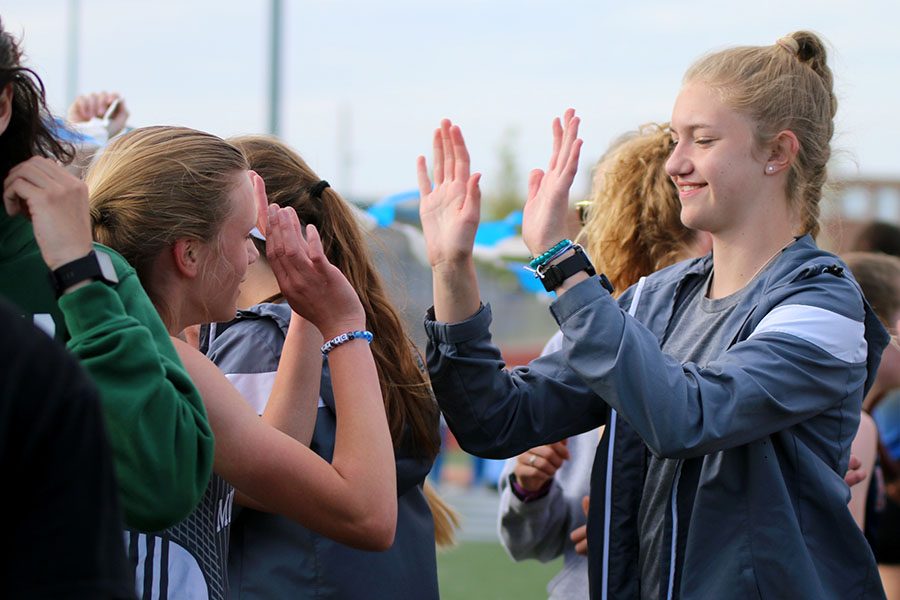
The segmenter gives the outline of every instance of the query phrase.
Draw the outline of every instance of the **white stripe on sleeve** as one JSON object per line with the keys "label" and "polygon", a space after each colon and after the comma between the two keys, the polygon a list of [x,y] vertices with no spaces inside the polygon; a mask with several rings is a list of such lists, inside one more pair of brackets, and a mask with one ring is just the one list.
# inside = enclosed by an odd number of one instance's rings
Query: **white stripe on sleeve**
{"label": "white stripe on sleeve", "polygon": [[[226,374],[226,378],[229,380],[256,412],[256,413],[261,416],[266,406],[274,384],[276,372],[255,373],[236,373]],[[321,396],[319,396],[317,407],[321,408],[326,406]]]}
{"label": "white stripe on sleeve", "polygon": [[263,413],[274,383],[276,372],[255,373],[231,373],[225,375],[229,380],[256,412],[260,415]]}
{"label": "white stripe on sleeve", "polygon": [[819,307],[803,305],[784,305],[776,308],[767,314],[757,326],[749,338],[765,333],[774,332],[788,334],[799,338],[824,350],[839,360],[849,363],[859,363],[865,361],[867,356],[867,343],[864,336],[864,324],[834,312]]}

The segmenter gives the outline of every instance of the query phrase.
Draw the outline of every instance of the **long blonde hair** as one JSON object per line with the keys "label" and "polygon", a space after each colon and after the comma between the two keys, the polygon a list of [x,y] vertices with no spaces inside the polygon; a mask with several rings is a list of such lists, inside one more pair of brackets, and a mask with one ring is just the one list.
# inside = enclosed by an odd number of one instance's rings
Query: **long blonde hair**
{"label": "long blonde hair", "polygon": [[644,276],[684,258],[687,249],[696,237],[696,233],[682,224],[680,217],[681,205],[676,188],[665,171],[665,163],[671,151],[671,137],[667,126],[650,123],[620,137],[595,166],[587,220],[579,236],[598,270],[605,273],[619,294]]}
{"label": "long blonde hair", "polygon": [[214,135],[182,127],[148,127],[134,130],[112,142],[87,172],[86,181],[90,191],[90,210],[95,240],[116,249],[136,270],[148,294],[165,320],[166,299],[153,289],[152,264],[161,252],[179,239],[191,238],[206,242],[215,240],[232,209],[228,196],[238,183],[237,174],[248,169],[247,161],[238,149]]}

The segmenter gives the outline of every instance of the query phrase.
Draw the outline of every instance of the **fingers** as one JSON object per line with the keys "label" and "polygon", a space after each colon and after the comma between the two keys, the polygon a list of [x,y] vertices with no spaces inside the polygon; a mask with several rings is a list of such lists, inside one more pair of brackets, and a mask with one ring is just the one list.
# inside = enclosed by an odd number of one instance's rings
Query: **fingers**
{"label": "fingers", "polygon": [[583,525],[573,530],[570,534],[570,539],[575,545],[575,550],[577,554],[585,556],[587,555],[587,538],[586,525]]}
{"label": "fingers", "polygon": [[454,150],[455,170],[454,176],[460,181],[466,181],[469,179],[470,159],[464,139],[460,127],[453,125],[450,131],[452,146]]}
{"label": "fingers", "polygon": [[424,156],[418,156],[416,163],[417,180],[420,197],[421,200],[428,196],[432,190],[432,186],[428,174],[426,160]]}
{"label": "fingers", "polygon": [[4,185],[3,194],[3,201],[5,210],[9,216],[13,216],[22,212],[28,214],[27,199],[40,192],[39,188],[25,179],[21,178],[16,178],[11,182],[7,181]]}
{"label": "fingers", "polygon": [[314,225],[308,224],[306,227],[306,241],[308,249],[308,256],[313,263],[319,270],[323,270],[329,264],[324,252],[324,249],[318,231]]}
{"label": "fingers", "polygon": [[441,129],[439,128],[435,130],[433,138],[433,174],[435,185],[438,185],[444,181],[444,156],[443,143]]}
{"label": "fingers", "polygon": [[455,161],[454,148],[451,139],[451,123],[449,119],[443,119],[441,123],[441,137],[444,160],[442,180],[446,180],[453,177],[455,166]]}
{"label": "fingers", "polygon": [[467,183],[466,198],[467,210],[471,212],[476,219],[480,216],[480,210],[481,198],[480,183],[481,173],[475,173],[470,176]]}
{"label": "fingers", "polygon": [[528,190],[527,201],[533,199],[537,194],[544,176],[544,172],[539,169],[535,169],[530,172],[528,180]]}
{"label": "fingers", "polygon": [[555,117],[552,123],[552,132],[553,142],[550,162],[549,164],[548,171],[553,171],[556,167],[562,144],[563,131],[562,126],[558,117]]}
{"label": "fingers", "polygon": [[848,464],[848,470],[854,470],[859,469],[862,465],[861,461],[858,457],[851,453]]}

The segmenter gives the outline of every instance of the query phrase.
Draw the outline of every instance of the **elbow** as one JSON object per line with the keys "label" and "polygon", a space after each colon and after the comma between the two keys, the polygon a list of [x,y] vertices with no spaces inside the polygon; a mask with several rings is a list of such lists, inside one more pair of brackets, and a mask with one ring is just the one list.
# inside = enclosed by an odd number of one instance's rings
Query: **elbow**
{"label": "elbow", "polygon": [[122,496],[122,501],[125,525],[132,529],[140,531],[160,531],[173,526],[185,519],[194,509],[199,502],[201,496],[192,494],[185,494],[182,489],[181,493],[162,494],[139,501],[129,501],[126,496]]}
{"label": "elbow", "polygon": [[362,514],[360,519],[352,528],[350,539],[346,540],[347,544],[362,550],[381,552],[390,549],[393,545],[395,537],[397,524],[397,509],[396,498],[394,498],[393,505],[385,507],[380,510],[367,510]]}

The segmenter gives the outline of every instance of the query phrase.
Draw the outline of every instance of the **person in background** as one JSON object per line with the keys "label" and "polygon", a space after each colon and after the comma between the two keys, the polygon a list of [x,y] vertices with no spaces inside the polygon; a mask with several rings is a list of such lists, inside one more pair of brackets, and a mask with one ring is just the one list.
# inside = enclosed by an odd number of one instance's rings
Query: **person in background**
{"label": "person in background", "polygon": [[[372,347],[394,448],[397,474],[398,520],[395,541],[386,552],[376,553],[355,549],[279,516],[243,508],[236,515],[229,555],[230,590],[234,598],[352,598],[417,599],[438,598],[435,529],[452,530],[440,499],[425,481],[439,447],[438,412],[421,359],[388,295],[367,248],[363,232],[351,208],[334,188],[319,177],[296,152],[274,137],[248,136],[229,140],[247,157],[250,167],[264,179],[268,202],[296,210],[301,223],[314,225],[322,237],[325,256],[352,282],[364,306],[366,327],[375,335]],[[259,414],[268,412],[267,400],[287,332],[296,315],[292,315],[268,261],[263,258],[268,243],[259,236],[252,239],[261,256],[250,268],[237,305],[246,307],[233,322],[211,326],[207,354],[221,368]],[[323,362],[316,426],[310,449],[330,461],[335,451],[337,418],[327,357]]]}
{"label": "person in background", "polygon": [[865,399],[863,417],[852,451],[864,461],[864,468],[877,463],[871,482],[865,481],[869,492],[862,494],[852,487],[856,509],[879,564],[879,569],[887,596],[891,599],[900,598],[900,442],[900,348],[897,344],[897,327],[900,322],[900,257],[880,252],[850,252],[843,256],[880,320],[892,335],[892,340],[884,352],[874,384]]}
{"label": "person in background", "polygon": [[68,347],[97,386],[113,454],[121,505],[127,525],[140,530],[157,530],[176,523],[192,511],[201,498],[211,475],[214,442],[200,395],[185,370],[158,315],[130,265],[112,249],[92,243],[86,186],[61,165],[73,158],[72,148],[58,141],[50,130],[43,86],[37,75],[21,64],[21,51],[15,39],[0,26],[0,178],[3,182],[4,213],[0,214],[0,294],[9,299],[26,318]]}

